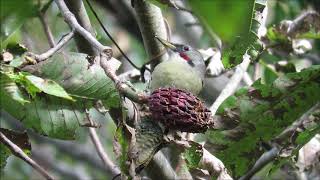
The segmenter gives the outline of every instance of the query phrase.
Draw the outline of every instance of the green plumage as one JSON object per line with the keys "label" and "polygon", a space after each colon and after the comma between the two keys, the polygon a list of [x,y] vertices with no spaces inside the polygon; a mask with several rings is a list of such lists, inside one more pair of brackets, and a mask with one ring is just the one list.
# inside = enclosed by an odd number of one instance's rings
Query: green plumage
{"label": "green plumage", "polygon": [[198,72],[197,74],[196,69],[192,68],[186,61],[179,59],[174,58],[174,59],[169,60],[161,63],[157,65],[152,74],[151,89],[153,91],[158,88],[163,87],[174,87],[176,88],[185,90],[190,92],[196,95],[201,91],[202,87],[202,80]]}

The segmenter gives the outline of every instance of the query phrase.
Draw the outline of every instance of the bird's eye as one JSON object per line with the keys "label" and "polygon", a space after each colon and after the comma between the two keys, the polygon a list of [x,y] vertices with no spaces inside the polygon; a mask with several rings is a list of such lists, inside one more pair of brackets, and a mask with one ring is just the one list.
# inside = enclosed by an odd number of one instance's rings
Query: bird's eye
{"label": "bird's eye", "polygon": [[189,47],[188,46],[184,46],[183,49],[185,51],[189,51]]}

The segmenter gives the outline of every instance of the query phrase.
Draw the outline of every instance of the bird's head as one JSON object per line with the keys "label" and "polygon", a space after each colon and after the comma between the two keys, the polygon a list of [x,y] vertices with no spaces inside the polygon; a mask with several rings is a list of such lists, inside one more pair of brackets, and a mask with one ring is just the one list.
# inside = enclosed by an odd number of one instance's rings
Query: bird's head
{"label": "bird's head", "polygon": [[193,68],[195,68],[201,77],[204,78],[204,76],[206,69],[204,58],[202,56],[200,52],[188,45],[172,43],[168,41],[158,37],[156,37],[164,46],[172,50],[173,52],[178,53],[179,56],[184,60]]}

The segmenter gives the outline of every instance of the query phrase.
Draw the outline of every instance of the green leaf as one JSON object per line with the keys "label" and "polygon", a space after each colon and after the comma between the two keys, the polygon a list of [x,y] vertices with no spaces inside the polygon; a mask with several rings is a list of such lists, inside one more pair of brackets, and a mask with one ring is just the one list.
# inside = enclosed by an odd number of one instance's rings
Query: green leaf
{"label": "green leaf", "polygon": [[10,63],[9,65],[13,67],[18,67],[22,65],[24,61],[23,60],[21,57],[16,57],[18,58],[13,59]]}
{"label": "green leaf", "polygon": [[[250,55],[252,60],[256,57],[262,49],[262,46],[257,34],[259,28],[261,23],[262,17],[262,13],[264,9],[266,6],[266,0],[259,1],[259,3],[258,0],[255,2],[253,1],[249,2],[253,4],[248,7],[252,7],[253,8],[247,12],[250,12],[251,14],[250,18],[245,16],[248,21],[250,22],[248,26],[246,26],[247,30],[237,36],[238,37],[234,36],[234,40],[230,45],[230,46],[223,51],[222,56],[222,62],[225,68],[228,69],[233,67],[241,63],[243,59],[243,55],[247,53]],[[242,15],[241,18],[243,18]]]}
{"label": "green leaf", "polygon": [[76,131],[79,127],[84,126],[90,126],[91,124],[85,116],[85,108],[89,109],[93,106],[93,102],[89,100],[79,99],[75,102],[57,97],[44,94],[40,96],[30,99],[30,103],[25,103],[24,105],[12,99],[11,95],[1,89],[1,99],[0,108],[6,111],[14,117],[23,123],[25,127],[30,128],[34,130],[40,134],[48,136],[53,138],[66,139],[74,139],[76,136]]}
{"label": "green leaf", "polygon": [[10,72],[6,74],[6,75],[15,82],[22,85],[33,98],[36,96],[36,93],[44,92],[44,93],[55,96],[63,98],[70,100],[73,100],[71,96],[68,95],[68,94],[60,85],[53,81],[49,79],[43,79],[39,77],[24,72],[20,72],[17,74],[15,74],[11,72]]}
{"label": "green leaf", "polygon": [[164,142],[163,135],[163,133],[161,129],[158,124],[150,119],[146,118],[143,118],[139,124],[137,124],[136,131],[136,138],[135,149],[137,152],[137,157],[135,158],[135,162],[138,170],[140,171],[142,169],[147,166],[147,165],[153,157],[158,150],[160,150]]}
{"label": "green leaf", "polygon": [[[1,80],[1,108],[3,109],[22,122],[25,126],[34,130],[41,134],[54,138],[67,139],[74,139],[76,135],[76,130],[81,126],[93,126],[86,118],[84,110],[92,108],[94,101],[101,99],[110,107],[118,107],[121,100],[113,82],[106,76],[102,68],[97,65],[90,65],[85,54],[72,53],[69,55],[63,55],[59,54],[44,62],[31,66],[26,67],[29,71],[45,79],[52,79],[59,84],[49,82],[48,84],[46,81],[24,72],[10,74],[9,83]],[[38,94],[32,99],[26,98],[30,103],[22,105],[22,95],[21,86],[22,84],[28,92],[36,93],[40,90],[49,94]],[[58,84],[64,87],[67,92],[77,97],[75,102],[69,100],[56,97],[51,95],[65,96],[60,89],[62,89]],[[13,94],[17,96],[15,101]],[[11,88],[9,92],[7,86]],[[15,82],[18,82],[19,87]]]}
{"label": "green leaf", "polygon": [[68,94],[60,85],[53,81],[49,79],[43,79],[39,77],[31,75],[26,75],[25,77],[29,82],[40,90],[40,92],[43,92],[47,94],[55,96],[60,97],[71,100],[73,100],[71,96],[68,95]]}
{"label": "green leaf", "polygon": [[229,1],[223,0],[199,1],[193,0],[189,2],[193,12],[198,16],[200,20],[207,30],[215,32],[221,38],[223,42],[231,42],[235,37],[248,32],[248,28],[250,25],[250,21],[252,17],[253,10],[254,4],[254,0]]}
{"label": "green leaf", "polygon": [[7,159],[10,155],[11,153],[9,149],[3,144],[1,142],[0,147],[0,170],[1,174],[4,172],[2,172],[7,163]]}
{"label": "green leaf", "polygon": [[[22,149],[26,154],[30,154],[31,152],[31,144],[30,144],[28,136],[26,132],[19,132],[7,129],[1,128],[0,127],[0,132],[3,134],[11,141],[16,145]],[[6,160],[12,153],[6,146],[3,141],[1,141],[0,148],[0,167],[1,171],[2,171],[6,164]]]}
{"label": "green leaf", "polygon": [[[230,102],[230,98],[233,100],[232,106],[222,105],[218,111],[217,118],[236,124],[235,128],[228,130],[212,131],[208,131],[208,140],[211,145],[212,151],[216,151],[214,154],[233,172],[233,176],[238,177],[243,174],[254,165],[255,161],[260,157],[263,152],[259,144],[263,143],[267,143],[273,138],[283,131],[286,127],[290,125],[313,106],[320,101],[320,66],[313,66],[298,73],[289,73],[279,78],[269,85],[262,84],[260,80],[255,82],[250,88],[242,89],[242,93],[236,93],[225,101]],[[231,111],[234,113],[227,113]]]}
{"label": "green leaf", "polygon": [[21,27],[27,19],[36,15],[37,11],[36,6],[34,5],[32,0],[1,0],[1,4],[0,9],[1,13],[0,17],[1,25],[0,31],[1,49],[5,48],[6,44],[10,41],[11,36]]}
{"label": "green leaf", "polygon": [[[28,97],[26,95],[17,85],[14,80],[11,79],[7,74],[2,71],[0,73],[0,89],[1,95],[7,94],[12,100],[17,101],[17,102],[22,104],[22,105],[26,103],[30,102]],[[1,104],[2,102],[4,100],[1,100]]]}
{"label": "green leaf", "polygon": [[262,70],[261,69],[262,73],[262,82],[266,84],[273,84],[271,83],[275,81],[273,80],[276,80],[279,76],[279,74],[274,70],[266,63],[262,60],[259,61],[259,62],[261,66]]}
{"label": "green leaf", "polygon": [[189,144],[191,144],[191,147],[186,149],[184,153],[183,152],[183,156],[186,160],[186,161],[188,168],[198,168],[199,163],[202,158],[203,154],[203,149],[201,145],[195,142],[190,141]]}
{"label": "green leaf", "polygon": [[71,95],[89,99],[99,99],[103,101],[108,107],[118,107],[121,101],[120,96],[112,80],[108,77],[106,75],[103,69],[99,65],[93,64],[94,65],[89,64],[88,59],[86,54],[76,53],[66,53],[64,54],[56,54],[51,58],[40,64],[35,65],[30,72],[35,75],[44,78],[52,79],[59,84]]}

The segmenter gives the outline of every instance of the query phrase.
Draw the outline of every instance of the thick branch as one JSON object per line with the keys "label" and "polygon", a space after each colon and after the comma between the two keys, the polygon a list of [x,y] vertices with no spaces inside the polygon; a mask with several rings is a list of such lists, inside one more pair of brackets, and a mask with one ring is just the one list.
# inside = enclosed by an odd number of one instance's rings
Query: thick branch
{"label": "thick branch", "polygon": [[214,116],[217,110],[224,100],[235,92],[237,88],[247,69],[250,63],[250,56],[246,54],[243,57],[243,62],[239,65],[237,67],[234,74],[228,83],[222,91],[218,97],[210,108],[211,111],[213,115]]}
{"label": "thick branch", "polygon": [[112,50],[111,49],[110,47],[102,45],[93,35],[79,24],[73,13],[70,12],[70,11],[63,0],[55,0],[55,1],[61,12],[65,20],[71,27],[75,29],[76,32],[80,34],[94,47],[100,52],[104,52]]}
{"label": "thick branch", "polygon": [[[88,16],[84,5],[82,1],[83,0],[65,0],[66,4],[69,9],[75,16],[79,24],[85,29],[93,35],[94,35],[94,31],[93,30]],[[81,34],[77,33],[75,35],[75,41],[79,52],[85,53],[91,55],[97,55],[100,53],[94,47],[90,45],[90,44]]]}
{"label": "thick branch", "polygon": [[167,159],[161,151],[158,151],[154,156],[152,160],[146,168],[146,172],[151,179],[159,179],[161,176],[161,179],[166,180],[178,179],[177,178],[177,176],[175,172],[172,168],[169,161]]}
{"label": "thick branch", "polygon": [[200,161],[200,167],[205,169],[208,170],[210,175],[212,176],[216,174],[218,174],[218,176],[217,180],[232,180],[232,177],[228,174],[227,170],[221,160],[220,160],[214,156],[208,151],[204,148],[203,149],[203,155],[201,160]]}
{"label": "thick branch", "polygon": [[290,36],[291,35],[301,27],[305,22],[306,18],[307,18],[311,16],[315,16],[315,19],[320,17],[320,15],[315,11],[310,11],[306,12],[302,14],[292,21],[292,22],[289,26],[287,30],[287,34]]}
{"label": "thick branch", "polygon": [[166,60],[168,57],[167,53],[163,53],[165,48],[155,37],[156,36],[157,36],[164,39],[168,39],[168,36],[166,31],[167,29],[160,8],[144,0],[134,0],[134,4],[133,5],[136,12],[136,16],[140,30],[142,35],[145,48],[149,59],[152,60],[151,64],[151,68],[152,70],[155,66],[157,64],[161,61]]}
{"label": "thick branch", "polygon": [[11,141],[2,133],[0,131],[0,138],[1,142],[7,146],[11,151],[14,155],[18,157],[30,165],[37,171],[47,179],[49,180],[53,180],[54,179],[53,176],[52,176],[38,164],[23,152],[23,150],[16,145]]}

